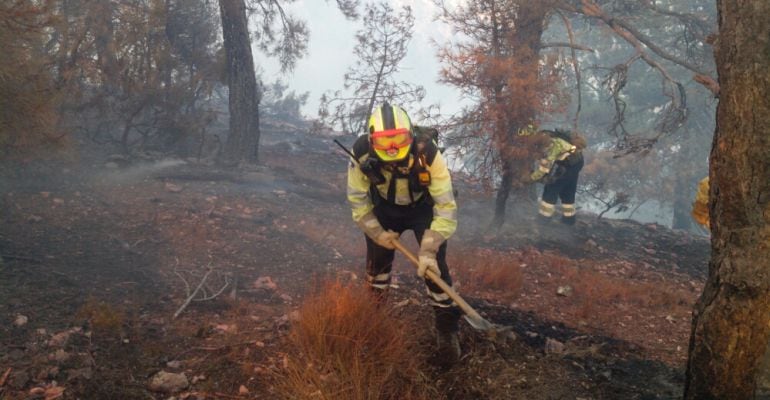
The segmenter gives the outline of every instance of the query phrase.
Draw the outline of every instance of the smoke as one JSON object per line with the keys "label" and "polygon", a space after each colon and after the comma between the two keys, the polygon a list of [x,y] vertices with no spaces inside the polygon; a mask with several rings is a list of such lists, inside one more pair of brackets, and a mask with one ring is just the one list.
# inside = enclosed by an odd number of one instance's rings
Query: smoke
{"label": "smoke", "polygon": [[141,162],[124,168],[114,169],[109,169],[97,174],[96,178],[101,182],[114,185],[122,185],[135,183],[159,174],[164,171],[171,168],[186,164],[184,160],[172,158],[169,158],[160,160],[147,162]]}

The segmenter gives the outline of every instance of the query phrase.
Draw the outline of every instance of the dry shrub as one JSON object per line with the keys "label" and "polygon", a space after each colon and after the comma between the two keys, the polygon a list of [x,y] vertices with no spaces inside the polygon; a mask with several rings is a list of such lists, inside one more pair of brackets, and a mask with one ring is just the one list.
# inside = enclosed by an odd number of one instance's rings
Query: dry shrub
{"label": "dry shrub", "polygon": [[418,324],[387,312],[388,307],[378,306],[366,287],[347,285],[335,282],[323,284],[321,290],[307,297],[300,310],[300,318],[293,324],[289,337],[293,350],[287,357],[287,366],[278,379],[278,386],[284,398],[293,399],[365,400],[372,399],[425,399],[438,397],[423,371],[426,364],[426,357],[418,343],[422,334],[417,329]]}
{"label": "dry shrub", "polygon": [[692,305],[692,300],[681,290],[661,282],[642,282],[610,277],[598,272],[573,269],[565,269],[563,279],[572,286],[579,300],[577,302],[579,306],[578,315],[585,318],[596,315],[598,309],[612,304],[623,303],[634,306],[649,308],[668,308],[679,305]]}
{"label": "dry shrub", "polygon": [[458,279],[462,284],[464,291],[472,293],[494,292],[498,295],[507,296],[518,296],[523,280],[520,266],[522,263],[520,258],[514,254],[496,252],[490,249],[472,250],[465,249],[455,258],[450,268],[456,272]]}
{"label": "dry shrub", "polygon": [[123,324],[126,318],[124,312],[108,304],[99,301],[93,298],[89,298],[78,311],[77,317],[81,319],[86,319],[94,333],[99,336],[110,337],[118,337],[121,333]]}

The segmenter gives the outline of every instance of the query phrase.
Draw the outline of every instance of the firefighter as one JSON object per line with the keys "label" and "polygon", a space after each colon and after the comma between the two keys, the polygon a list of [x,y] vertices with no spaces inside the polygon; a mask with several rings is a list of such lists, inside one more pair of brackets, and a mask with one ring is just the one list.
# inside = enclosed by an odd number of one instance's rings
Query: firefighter
{"label": "firefighter", "polygon": [[424,276],[429,269],[451,286],[452,282],[446,260],[447,240],[457,229],[457,206],[454,198],[451,177],[444,158],[433,140],[417,135],[408,115],[403,109],[386,102],[374,110],[368,121],[368,133],[359,137],[353,147],[353,157],[348,168],[347,198],[352,210],[352,218],[365,235],[367,252],[366,259],[367,282],[374,292],[384,294],[390,286],[394,249],[392,242],[407,230],[412,230],[420,246],[418,276],[425,279],[427,290],[434,311],[438,345],[439,363],[448,364],[456,362],[461,354],[458,336],[458,323],[461,313],[456,304],[436,285]]}
{"label": "firefighter", "polygon": [[544,156],[538,163],[537,169],[531,173],[530,178],[533,182],[540,182],[544,184],[543,192],[540,200],[538,217],[541,222],[549,222],[556,210],[556,202],[561,199],[562,222],[567,225],[574,225],[576,218],[575,199],[579,174],[584,164],[582,151],[586,146],[586,139],[579,134],[556,130],[543,130],[539,132],[549,135],[550,139],[544,152]]}

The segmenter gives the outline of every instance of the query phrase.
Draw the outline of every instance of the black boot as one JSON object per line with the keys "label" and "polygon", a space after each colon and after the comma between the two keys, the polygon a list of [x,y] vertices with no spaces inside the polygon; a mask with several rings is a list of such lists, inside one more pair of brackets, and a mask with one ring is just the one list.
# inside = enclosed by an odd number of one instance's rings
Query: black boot
{"label": "black boot", "polygon": [[438,332],[437,337],[437,360],[439,365],[443,367],[449,367],[457,363],[461,356],[461,351],[458,334],[455,330],[454,332]]}
{"label": "black boot", "polygon": [[551,221],[551,217],[548,217],[538,213],[535,219],[538,224],[543,225],[548,225]]}
{"label": "black boot", "polygon": [[573,214],[573,216],[566,217],[568,216],[562,216],[561,218],[561,222],[566,225],[571,226],[573,226],[574,225],[576,221],[576,218]]}
{"label": "black boot", "polygon": [[453,306],[451,307],[434,307],[435,317],[435,325],[437,333],[437,351],[435,359],[438,366],[445,368],[450,367],[460,359],[461,353],[458,334],[459,328],[459,323],[462,313],[458,307]]}

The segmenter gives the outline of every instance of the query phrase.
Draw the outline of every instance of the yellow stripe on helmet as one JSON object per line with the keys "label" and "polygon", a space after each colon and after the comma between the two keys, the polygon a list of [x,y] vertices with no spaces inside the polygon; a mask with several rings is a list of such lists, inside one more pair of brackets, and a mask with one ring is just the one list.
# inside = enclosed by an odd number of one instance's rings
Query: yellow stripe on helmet
{"label": "yellow stripe on helmet", "polygon": [[[368,125],[369,133],[378,132],[391,129],[407,129],[411,131],[412,128],[411,121],[407,113],[401,108],[397,106],[393,106],[386,102],[381,106],[376,108],[370,117]],[[390,117],[392,114],[392,120]]]}

